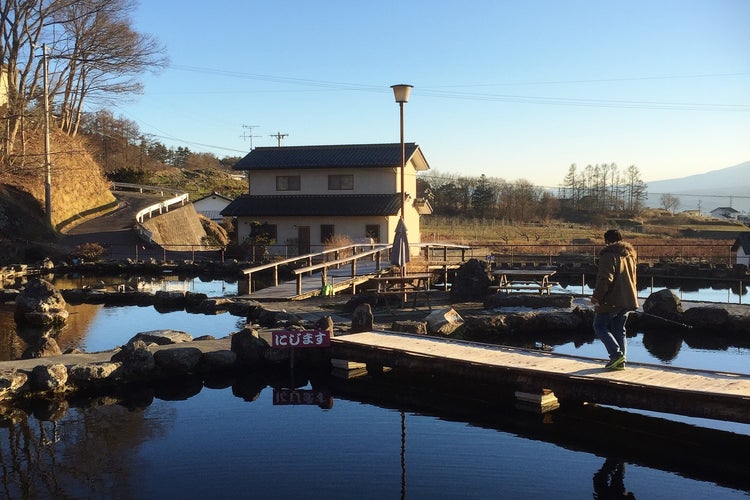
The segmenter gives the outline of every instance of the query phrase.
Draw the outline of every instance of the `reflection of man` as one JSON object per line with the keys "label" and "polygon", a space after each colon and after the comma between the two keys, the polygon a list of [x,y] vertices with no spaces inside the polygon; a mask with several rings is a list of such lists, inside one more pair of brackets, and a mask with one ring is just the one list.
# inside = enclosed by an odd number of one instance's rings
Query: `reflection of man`
{"label": "reflection of man", "polygon": [[624,369],[626,356],[626,333],[625,326],[628,314],[638,308],[636,281],[637,253],[631,244],[623,241],[620,232],[611,228],[604,235],[606,247],[600,252],[596,284],[591,300],[596,307],[593,328],[598,337],[605,345],[610,359],[605,368],[615,370]]}
{"label": "reflection of man", "polygon": [[599,471],[596,472],[593,477],[594,493],[594,498],[600,500],[623,498],[635,499],[635,494],[626,491],[624,483],[625,467],[625,463],[621,460],[607,458]]}

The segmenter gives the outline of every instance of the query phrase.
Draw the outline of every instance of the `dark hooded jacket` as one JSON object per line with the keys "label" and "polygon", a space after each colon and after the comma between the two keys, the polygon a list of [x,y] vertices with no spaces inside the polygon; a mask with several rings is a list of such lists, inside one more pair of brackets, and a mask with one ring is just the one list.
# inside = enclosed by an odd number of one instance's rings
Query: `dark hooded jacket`
{"label": "dark hooded jacket", "polygon": [[593,296],[598,302],[596,309],[596,313],[608,313],[624,311],[631,311],[637,309],[638,305],[636,282],[637,254],[633,246],[625,241],[620,241],[607,245],[600,253],[596,283]]}

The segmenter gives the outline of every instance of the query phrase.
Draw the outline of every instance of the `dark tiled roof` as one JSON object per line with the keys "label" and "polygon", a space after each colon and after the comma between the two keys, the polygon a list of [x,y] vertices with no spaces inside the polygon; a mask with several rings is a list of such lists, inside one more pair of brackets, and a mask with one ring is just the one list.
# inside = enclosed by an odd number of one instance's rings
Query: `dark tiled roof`
{"label": "dark tiled roof", "polygon": [[222,216],[249,216],[258,217],[281,216],[387,216],[399,214],[402,194],[347,195],[315,195],[265,196],[241,195],[220,212]]}
{"label": "dark tiled roof", "polygon": [[[237,170],[260,170],[290,168],[302,169],[307,168],[384,167],[399,167],[401,163],[401,143],[391,144],[335,145],[319,146],[275,147],[260,147],[253,150],[231,168]],[[405,152],[407,161],[419,149],[415,143],[405,143]]]}

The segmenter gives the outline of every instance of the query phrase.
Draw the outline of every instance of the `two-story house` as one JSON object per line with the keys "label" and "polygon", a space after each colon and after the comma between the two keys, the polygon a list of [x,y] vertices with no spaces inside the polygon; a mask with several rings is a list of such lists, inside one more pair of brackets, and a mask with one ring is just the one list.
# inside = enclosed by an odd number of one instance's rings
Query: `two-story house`
{"label": "two-story house", "polygon": [[[287,253],[305,254],[318,250],[335,236],[346,236],[354,242],[367,241],[386,243],[393,239],[401,208],[401,143],[389,144],[342,145],[256,148],[234,165],[233,169],[247,172],[249,186],[249,194],[240,196],[222,211],[222,215],[236,217],[238,242],[243,242],[253,235],[253,231],[262,230],[276,245],[275,254],[284,250],[278,245],[286,245]],[[405,147],[404,191],[405,195],[404,216],[410,243],[420,243],[420,215],[432,213],[429,203],[416,197],[416,173],[428,170],[429,166],[419,146],[408,142]]]}

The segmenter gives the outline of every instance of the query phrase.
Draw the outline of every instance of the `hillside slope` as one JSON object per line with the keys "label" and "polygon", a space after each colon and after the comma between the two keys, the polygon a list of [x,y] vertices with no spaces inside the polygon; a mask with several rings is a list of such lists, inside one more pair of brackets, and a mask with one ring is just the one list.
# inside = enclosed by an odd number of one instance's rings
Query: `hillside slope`
{"label": "hillside slope", "polygon": [[648,190],[649,194],[647,205],[653,207],[659,207],[661,194],[671,194],[680,198],[680,205],[679,210],[693,210],[700,209],[704,214],[716,208],[722,206],[731,206],[737,210],[745,212],[750,211],[750,161],[735,166],[680,178],[648,182]]}
{"label": "hillside slope", "polygon": [[[51,220],[53,228],[59,230],[70,224],[82,219],[91,213],[113,205],[116,201],[109,189],[109,184],[104,176],[100,167],[87,151],[85,143],[80,139],[72,138],[60,133],[53,133],[51,139],[51,203],[52,209]],[[21,165],[3,166],[0,182],[4,185],[29,194],[37,203],[42,216],[44,216],[45,196],[45,177],[43,137],[38,133],[29,135],[25,142],[25,161]],[[23,236],[18,231],[24,228],[16,228],[11,234],[15,236]],[[0,227],[0,235],[6,235],[7,229]]]}

